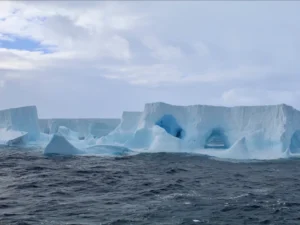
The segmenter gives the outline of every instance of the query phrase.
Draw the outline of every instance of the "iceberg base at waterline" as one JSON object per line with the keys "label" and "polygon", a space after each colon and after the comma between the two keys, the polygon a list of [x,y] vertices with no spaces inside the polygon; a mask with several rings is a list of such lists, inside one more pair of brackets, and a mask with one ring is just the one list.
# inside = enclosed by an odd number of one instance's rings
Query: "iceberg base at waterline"
{"label": "iceberg base at waterline", "polygon": [[12,130],[6,129],[0,129],[0,145],[9,146],[18,145],[25,145],[28,140],[28,133],[26,132]]}
{"label": "iceberg base at waterline", "polygon": [[88,147],[81,149],[77,148],[68,141],[64,136],[56,134],[54,134],[51,140],[44,150],[44,154],[47,155],[53,154],[60,155],[91,155],[112,156],[123,156],[131,154],[132,152],[131,150],[125,147],[118,146],[100,145],[96,145],[89,147]]}
{"label": "iceberg base at waterline", "polygon": [[82,154],[85,152],[81,151],[68,142],[63,136],[55,134],[52,138],[48,145],[46,146],[44,150],[44,154],[56,154],[69,155],[73,155]]}

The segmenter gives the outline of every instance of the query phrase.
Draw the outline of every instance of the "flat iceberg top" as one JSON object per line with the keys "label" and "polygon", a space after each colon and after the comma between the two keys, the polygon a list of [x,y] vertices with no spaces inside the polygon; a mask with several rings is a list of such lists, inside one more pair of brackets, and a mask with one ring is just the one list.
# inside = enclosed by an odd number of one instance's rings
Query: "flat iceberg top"
{"label": "flat iceberg top", "polygon": [[150,107],[169,107],[167,106],[182,108],[192,108],[199,107],[212,108],[223,109],[242,108],[252,108],[256,109],[263,108],[271,108],[284,107],[291,108],[295,109],[291,106],[283,103],[282,104],[266,105],[262,105],[244,106],[227,106],[209,105],[202,104],[184,105],[175,105],[163,102],[154,102],[150,103],[146,103],[145,105],[145,108]]}
{"label": "flat iceberg top", "polygon": [[14,107],[6,109],[1,109],[0,112],[5,111],[9,111],[14,110],[12,111],[17,110],[32,110],[32,109],[36,110],[37,109],[35,105],[31,105],[29,106],[24,106],[18,107]]}

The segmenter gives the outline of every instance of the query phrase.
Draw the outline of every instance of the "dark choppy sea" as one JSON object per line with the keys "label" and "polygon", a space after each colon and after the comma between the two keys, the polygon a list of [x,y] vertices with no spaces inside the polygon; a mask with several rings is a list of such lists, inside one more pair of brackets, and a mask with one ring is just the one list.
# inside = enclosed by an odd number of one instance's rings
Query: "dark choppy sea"
{"label": "dark choppy sea", "polygon": [[226,224],[231,225],[254,224],[300,224],[300,160],[285,160],[243,163],[220,161],[201,156],[182,154],[159,153],[155,154],[142,154],[134,156],[118,158],[108,158],[87,156],[75,157],[45,157],[38,151],[7,149],[0,149],[0,224],[129,224]]}

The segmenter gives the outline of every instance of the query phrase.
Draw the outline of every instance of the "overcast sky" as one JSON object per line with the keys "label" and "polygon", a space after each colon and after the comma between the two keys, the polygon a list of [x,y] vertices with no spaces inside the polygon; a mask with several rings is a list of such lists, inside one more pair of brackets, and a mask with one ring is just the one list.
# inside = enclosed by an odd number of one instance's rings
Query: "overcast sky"
{"label": "overcast sky", "polygon": [[198,104],[223,105],[255,105],[285,103],[300,109],[300,2],[269,1],[265,2],[249,1],[232,2],[224,1],[203,2],[167,1],[163,2],[137,1],[127,2],[83,1],[63,2],[48,1],[8,2],[0,1],[0,109],[29,105],[37,105],[40,117],[120,117],[123,110],[131,111],[142,110],[145,103],[160,101],[181,105]]}

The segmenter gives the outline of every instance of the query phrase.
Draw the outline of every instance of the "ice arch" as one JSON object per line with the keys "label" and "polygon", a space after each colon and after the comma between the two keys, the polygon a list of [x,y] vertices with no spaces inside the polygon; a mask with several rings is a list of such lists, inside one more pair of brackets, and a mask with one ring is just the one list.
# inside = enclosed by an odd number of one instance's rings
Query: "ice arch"
{"label": "ice arch", "polygon": [[289,145],[290,152],[295,153],[300,153],[300,130],[296,130],[292,136],[291,138],[290,147]]}
{"label": "ice arch", "polygon": [[205,146],[203,147],[208,148],[216,148],[225,149],[229,147],[228,140],[227,136],[224,134],[224,130],[220,128],[213,128],[211,132],[207,139],[206,138]]}
{"label": "ice arch", "polygon": [[181,128],[177,122],[177,121],[174,116],[170,115],[165,115],[155,123],[159,126],[166,130],[166,132],[177,138],[182,139],[184,138],[185,133],[183,129]]}

